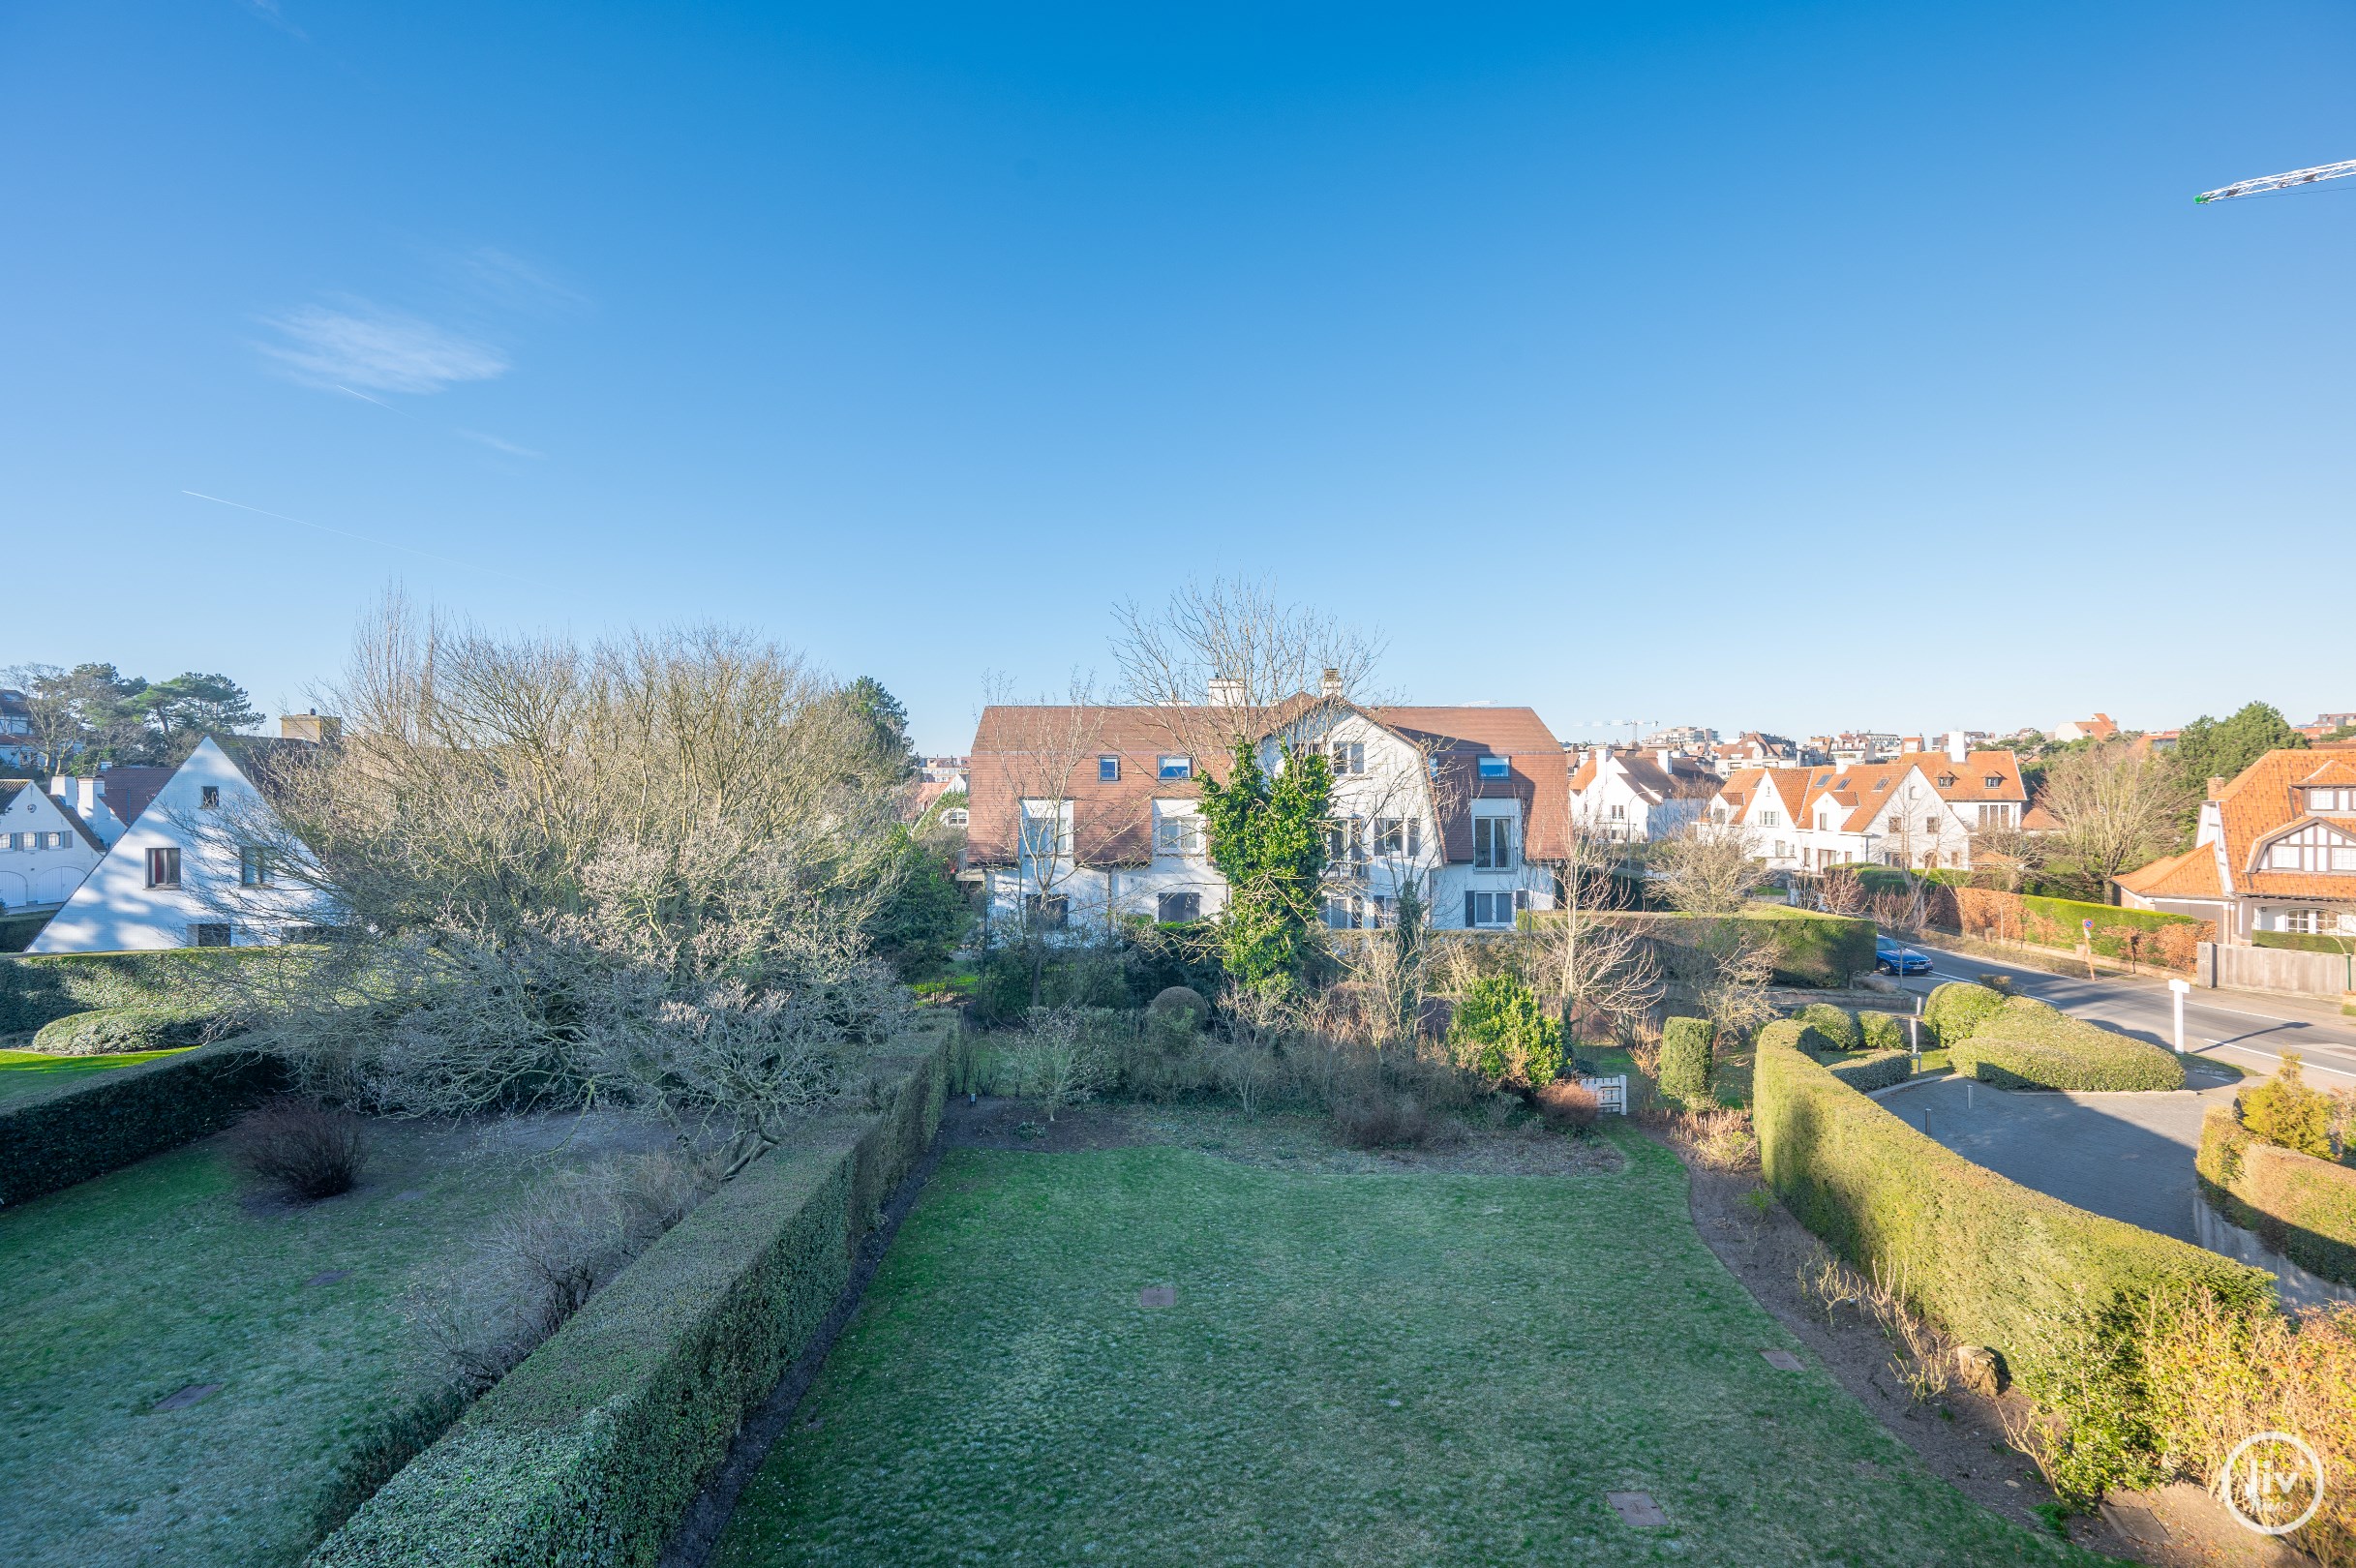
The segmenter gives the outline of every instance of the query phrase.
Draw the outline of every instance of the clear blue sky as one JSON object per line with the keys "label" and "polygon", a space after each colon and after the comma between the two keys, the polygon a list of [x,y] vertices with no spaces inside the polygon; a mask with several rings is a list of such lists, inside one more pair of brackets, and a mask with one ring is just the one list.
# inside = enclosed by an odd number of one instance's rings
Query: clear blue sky
{"label": "clear blue sky", "polygon": [[2298,720],[2356,702],[2348,641],[2355,183],[2201,208],[2190,196],[2233,179],[2356,156],[2356,19],[2343,4],[1339,6],[779,7],[22,0],[0,13],[0,365],[1,663],[107,659],[149,677],[220,669],[277,707],[339,667],[354,616],[387,582],[493,626],[578,631],[705,618],[749,623],[902,694],[928,749],[964,745],[986,668],[1038,690],[1106,659],[1107,606],[1193,573],[1251,572],[1390,633],[1389,681],[1425,701],[1530,702],[1566,737],[1618,715],[1776,729],[2045,724],[2097,708],[2152,726],[2266,697]]}

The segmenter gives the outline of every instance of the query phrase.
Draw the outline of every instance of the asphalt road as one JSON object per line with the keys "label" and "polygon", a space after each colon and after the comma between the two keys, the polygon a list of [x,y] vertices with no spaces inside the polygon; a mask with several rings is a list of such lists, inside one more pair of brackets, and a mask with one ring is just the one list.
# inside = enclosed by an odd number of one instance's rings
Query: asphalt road
{"label": "asphalt road", "polygon": [[[2273,1072],[2285,1049],[2300,1052],[2311,1083],[2319,1088],[2356,1087],[2356,1020],[2342,1016],[2327,1004],[2309,1005],[2233,992],[2196,989],[2185,998],[2186,1047],[2190,1055],[2218,1057],[2257,1074]],[[1948,980],[1971,980],[1991,971],[2011,976],[2017,993],[2037,997],[2068,1011],[2104,1022],[2162,1046],[2173,1047],[2172,997],[2164,980],[2134,979],[2075,979],[1945,950],[1926,943],[1908,944],[1933,959],[1935,974],[1906,978],[1902,984],[1918,995]]]}

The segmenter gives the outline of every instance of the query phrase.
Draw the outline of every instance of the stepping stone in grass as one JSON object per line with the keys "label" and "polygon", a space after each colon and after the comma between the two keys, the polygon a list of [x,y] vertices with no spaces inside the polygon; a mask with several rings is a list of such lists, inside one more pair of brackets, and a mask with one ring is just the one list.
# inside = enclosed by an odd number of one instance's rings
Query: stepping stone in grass
{"label": "stepping stone in grass", "polygon": [[1760,1353],[1771,1368],[1787,1372],[1798,1372],[1803,1370],[1802,1364],[1795,1354],[1785,1350],[1765,1350]]}
{"label": "stepping stone in grass", "polygon": [[332,1269],[319,1272],[303,1282],[306,1287],[334,1283],[350,1277],[353,1271],[347,1269]]}
{"label": "stepping stone in grass", "polygon": [[158,1412],[177,1410],[192,1406],[209,1398],[226,1385],[220,1383],[190,1384],[158,1402],[150,1408]]}
{"label": "stepping stone in grass", "polygon": [[1607,1500],[1623,1523],[1635,1527],[1658,1527],[1668,1524],[1668,1519],[1648,1493],[1641,1492],[1607,1492]]}
{"label": "stepping stone in grass", "polygon": [[2136,1504],[2118,1502],[2106,1499],[2099,1504],[2100,1515],[2123,1535],[2141,1545],[2155,1547],[2165,1544],[2169,1538],[2169,1532],[2164,1524],[2152,1510]]}
{"label": "stepping stone in grass", "polygon": [[410,1189],[394,1193],[392,1200],[397,1202],[408,1201],[423,1198],[426,1194],[424,1189]]}
{"label": "stepping stone in grass", "polygon": [[1175,1304],[1175,1288],[1170,1285],[1156,1285],[1142,1288],[1139,1292],[1138,1305],[1144,1309],[1157,1309],[1173,1308]]}

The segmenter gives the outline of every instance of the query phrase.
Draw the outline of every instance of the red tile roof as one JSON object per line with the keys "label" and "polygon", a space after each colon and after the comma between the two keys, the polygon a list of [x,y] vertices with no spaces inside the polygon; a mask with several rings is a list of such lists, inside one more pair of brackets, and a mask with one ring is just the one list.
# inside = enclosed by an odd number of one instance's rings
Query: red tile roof
{"label": "red tile roof", "polygon": [[2216,844],[2203,844],[2180,855],[2164,858],[2116,879],[2120,887],[2144,898],[2222,898],[2223,890],[2219,872]]}
{"label": "red tile roof", "polygon": [[2228,871],[2237,891],[2265,895],[2332,899],[2356,899],[2356,874],[2261,870],[2254,865],[2260,845],[2306,815],[2295,788],[2323,767],[2356,762],[2356,744],[2269,751],[2230,782],[2216,799]]}

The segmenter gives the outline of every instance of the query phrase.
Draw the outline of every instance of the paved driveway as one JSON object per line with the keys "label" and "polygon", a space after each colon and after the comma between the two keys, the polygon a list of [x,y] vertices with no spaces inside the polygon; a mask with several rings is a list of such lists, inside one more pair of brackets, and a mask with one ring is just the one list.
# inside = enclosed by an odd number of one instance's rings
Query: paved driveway
{"label": "paved driveway", "polygon": [[2195,1190],[2193,1160],[2205,1109],[2236,1093],[2232,1085],[2176,1092],[2110,1093],[2009,1092],[1950,1076],[1908,1086],[1878,1097],[1883,1106],[1965,1158],[2022,1184],[2088,1210],[2191,1242]]}

